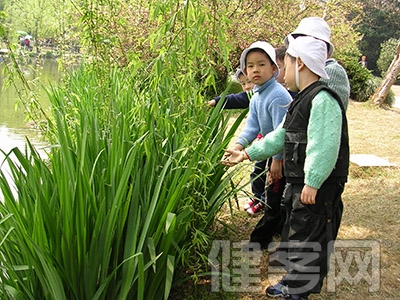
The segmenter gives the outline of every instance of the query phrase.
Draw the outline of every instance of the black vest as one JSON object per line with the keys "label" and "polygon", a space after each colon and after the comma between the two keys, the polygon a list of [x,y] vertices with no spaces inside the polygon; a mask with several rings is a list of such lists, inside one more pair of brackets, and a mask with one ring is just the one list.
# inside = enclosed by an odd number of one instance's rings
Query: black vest
{"label": "black vest", "polygon": [[286,117],[283,127],[286,129],[284,149],[284,171],[286,179],[288,183],[304,183],[304,165],[306,156],[307,136],[307,129],[309,121],[312,101],[317,94],[322,90],[327,90],[337,100],[342,112],[342,122],[341,143],[338,158],[333,170],[325,182],[339,183],[347,181],[349,162],[349,145],[347,119],[343,105],[338,95],[325,84],[318,81],[309,86],[297,95],[290,105]]}

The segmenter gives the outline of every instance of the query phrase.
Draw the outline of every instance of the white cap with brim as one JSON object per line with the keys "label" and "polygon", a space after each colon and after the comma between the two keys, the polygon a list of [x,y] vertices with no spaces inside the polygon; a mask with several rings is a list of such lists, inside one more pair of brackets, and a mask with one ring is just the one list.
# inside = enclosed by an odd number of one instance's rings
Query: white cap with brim
{"label": "white cap with brim", "polygon": [[241,69],[237,69],[235,73],[235,76],[238,81],[240,81],[240,75],[242,75],[246,76],[242,70]]}
{"label": "white cap with brim", "polygon": [[300,36],[295,39],[289,35],[288,39],[289,45],[287,50],[287,54],[297,58],[299,57],[310,70],[315,74],[324,79],[329,79],[329,77],[325,70],[325,63],[327,59],[327,55],[325,42],[310,36]]}
{"label": "white cap with brim", "polygon": [[270,58],[274,65],[276,66],[277,70],[274,74],[275,79],[279,74],[279,67],[276,62],[276,53],[274,48],[268,43],[264,41],[258,41],[253,43],[247,48],[242,52],[240,60],[240,68],[244,73],[247,77],[246,64],[246,57],[250,50],[255,49],[260,49],[264,51]]}
{"label": "white cap with brim", "polygon": [[285,38],[284,42],[286,47],[288,47],[288,38],[290,35],[295,37],[298,36],[304,36],[302,35],[310,36],[323,41],[327,43],[328,51],[328,55],[331,56],[334,50],[334,46],[330,41],[331,30],[330,30],[329,26],[325,20],[319,17],[308,17],[302,19],[299,24],[297,28]]}

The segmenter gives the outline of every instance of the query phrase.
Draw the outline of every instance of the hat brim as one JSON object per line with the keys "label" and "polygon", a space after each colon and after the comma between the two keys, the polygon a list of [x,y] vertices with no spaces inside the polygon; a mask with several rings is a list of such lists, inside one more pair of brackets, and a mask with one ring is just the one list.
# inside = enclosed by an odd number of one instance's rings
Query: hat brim
{"label": "hat brim", "polygon": [[[240,69],[244,71],[243,72],[247,77],[246,62],[246,58],[249,51],[255,49],[259,49],[265,52],[271,60],[274,66],[275,65],[277,69],[278,70],[274,72],[274,78],[277,78],[279,74],[279,67],[277,63],[276,64],[276,60],[275,56],[274,56],[271,57],[272,53],[267,53],[272,50],[268,49],[264,49],[263,47],[252,47],[252,44],[251,46],[243,51],[240,58]],[[274,55],[275,55],[275,49],[272,48],[273,52]]]}
{"label": "hat brim", "polygon": [[[305,34],[295,33],[297,32],[293,32],[284,38],[284,43],[287,49],[289,45],[289,41],[288,37],[291,36],[294,38],[298,36],[305,36]],[[334,47],[332,43],[330,42],[324,41],[327,45],[327,49],[328,57],[332,56],[332,55],[334,51]],[[314,38],[316,38],[315,36]]]}

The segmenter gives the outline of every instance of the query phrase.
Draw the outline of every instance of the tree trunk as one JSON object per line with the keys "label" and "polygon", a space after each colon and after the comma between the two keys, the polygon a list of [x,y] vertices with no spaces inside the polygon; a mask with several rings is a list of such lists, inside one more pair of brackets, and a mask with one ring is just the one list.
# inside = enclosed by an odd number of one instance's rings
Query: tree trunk
{"label": "tree trunk", "polygon": [[379,88],[376,90],[371,99],[372,102],[380,107],[382,106],[386,97],[389,92],[391,87],[395,81],[397,76],[400,72],[400,42],[399,42],[396,49],[396,53],[394,58],[383,80]]}

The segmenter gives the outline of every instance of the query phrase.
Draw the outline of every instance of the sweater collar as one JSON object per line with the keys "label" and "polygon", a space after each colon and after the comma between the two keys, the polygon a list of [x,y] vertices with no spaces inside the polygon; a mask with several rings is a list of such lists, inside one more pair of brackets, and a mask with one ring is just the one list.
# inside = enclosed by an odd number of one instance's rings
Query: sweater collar
{"label": "sweater collar", "polygon": [[267,81],[262,85],[261,86],[255,85],[254,90],[254,92],[256,92],[260,93],[266,89],[270,86],[276,81],[275,77],[273,77]]}

